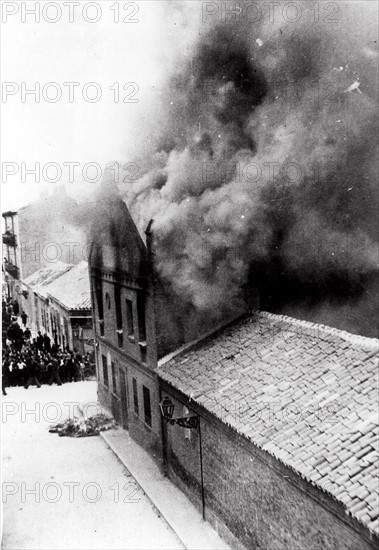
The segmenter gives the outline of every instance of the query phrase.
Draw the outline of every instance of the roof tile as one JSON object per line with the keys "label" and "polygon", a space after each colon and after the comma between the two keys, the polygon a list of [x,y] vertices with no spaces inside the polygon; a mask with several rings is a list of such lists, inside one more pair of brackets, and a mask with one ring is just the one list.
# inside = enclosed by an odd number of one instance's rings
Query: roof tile
{"label": "roof tile", "polygon": [[[198,397],[193,398],[229,424],[236,431],[282,461],[321,489],[328,491],[327,478],[333,485],[332,495],[343,503],[347,510],[372,530],[379,532],[378,521],[373,519],[379,512],[379,502],[371,497],[378,487],[377,469],[378,419],[376,363],[373,356],[378,351],[378,341],[319,325],[264,312],[260,312],[229,327],[212,338],[197,343],[158,366],[158,375],[188,395],[196,393]],[[206,389],[205,382],[196,382],[205,376],[212,382]],[[243,401],[243,414],[237,409]],[[212,400],[219,405],[210,407]]]}

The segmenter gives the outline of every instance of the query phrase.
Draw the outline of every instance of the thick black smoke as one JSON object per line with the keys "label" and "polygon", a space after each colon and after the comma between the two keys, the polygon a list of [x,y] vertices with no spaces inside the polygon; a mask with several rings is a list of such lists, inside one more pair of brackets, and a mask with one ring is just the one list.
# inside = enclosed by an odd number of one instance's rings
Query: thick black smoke
{"label": "thick black smoke", "polygon": [[138,182],[121,186],[121,192],[142,230],[153,217],[158,268],[162,277],[172,285],[176,293],[202,311],[224,312],[238,306],[242,298],[242,287],[247,283],[261,292],[261,306],[314,319],[373,335],[372,317],[377,285],[377,221],[378,201],[375,163],[377,148],[377,46],[369,15],[366,22],[361,11],[366,3],[340,4],[338,25],[315,19],[313,12],[303,9],[303,18],[297,23],[286,22],[281,15],[272,23],[267,19],[251,24],[246,17],[230,23],[217,23],[211,28],[202,28],[191,59],[181,59],[164,92],[154,151],[146,158],[144,150],[136,161],[140,171]]}

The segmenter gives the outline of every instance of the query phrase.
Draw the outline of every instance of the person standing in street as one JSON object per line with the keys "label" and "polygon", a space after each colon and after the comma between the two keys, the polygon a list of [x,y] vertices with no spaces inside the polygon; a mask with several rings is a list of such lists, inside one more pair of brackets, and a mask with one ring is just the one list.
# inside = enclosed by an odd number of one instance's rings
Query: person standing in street
{"label": "person standing in street", "polygon": [[48,383],[51,386],[55,381],[59,386],[62,385],[62,382],[59,375],[59,361],[55,358],[53,358],[49,364],[47,368],[50,373],[50,377]]}
{"label": "person standing in street", "polygon": [[43,341],[44,349],[45,353],[50,353],[51,349],[51,341],[49,336],[48,336],[46,332],[43,336]]}
{"label": "person standing in street", "polygon": [[29,358],[26,362],[27,366],[27,373],[28,377],[26,382],[25,389],[28,389],[29,385],[34,384],[40,389],[41,385],[39,381],[37,376],[38,372],[38,358],[34,355]]}
{"label": "person standing in street", "polygon": [[38,350],[43,351],[44,341],[43,337],[40,330],[38,332],[36,340],[36,345],[38,349]]}
{"label": "person standing in street", "polygon": [[24,341],[28,344],[30,344],[31,334],[31,332],[29,328],[27,326],[24,331],[23,336]]}
{"label": "person standing in street", "polygon": [[23,309],[21,316],[22,323],[24,327],[26,327],[26,323],[27,323],[28,316]]}
{"label": "person standing in street", "polygon": [[5,388],[9,386],[9,369],[10,361],[6,358],[5,358],[2,363],[2,395],[6,396],[7,394],[5,390]]}

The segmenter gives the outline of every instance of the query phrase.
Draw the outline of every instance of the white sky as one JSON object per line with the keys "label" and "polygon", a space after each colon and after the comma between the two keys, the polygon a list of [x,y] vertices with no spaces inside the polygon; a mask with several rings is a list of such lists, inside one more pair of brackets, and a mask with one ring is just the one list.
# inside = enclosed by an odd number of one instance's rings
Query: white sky
{"label": "white sky", "polygon": [[[69,9],[63,1],[56,2],[62,9],[61,19],[55,23],[50,23],[44,19],[53,19],[57,13],[53,6],[43,13],[46,2],[2,2],[2,83],[13,82],[19,89],[14,95],[2,96],[2,211],[18,208],[39,197],[40,193],[64,183],[68,191],[86,191],[96,184],[85,181],[80,174],[84,165],[93,161],[103,167],[108,160],[129,160],[132,155],[134,132],[154,110],[157,94],[176,52],[186,47],[186,30],[183,26],[183,12],[168,6],[169,1],[120,2],[101,0],[92,3],[101,7],[101,19],[95,23],[88,23],[83,17],[83,7],[88,1],[80,1],[80,6],[75,6],[74,21],[69,23]],[[85,101],[82,96],[83,85],[94,81],[101,87],[102,97],[96,104]],[[42,89],[47,82],[56,82],[63,96],[57,103],[50,103],[43,98]],[[26,83],[26,88],[34,88],[37,81],[41,86],[40,103],[36,103],[33,95],[26,95],[23,104],[21,92],[22,82]],[[55,169],[50,169],[45,179],[42,168],[49,162],[57,163],[62,171],[62,179],[56,184],[46,181],[55,177]],[[133,89],[123,90],[123,84],[135,82],[139,89],[135,95],[139,103],[125,103],[121,100]],[[36,184],[34,175],[25,175],[22,182],[22,162],[27,170],[33,168],[36,162],[40,163],[41,182]],[[75,169],[75,182],[68,186],[69,168],[63,162],[79,162],[80,166]],[[41,21],[36,23],[34,15],[27,15],[24,10],[32,8],[36,4],[40,5]],[[74,103],[69,103],[69,88],[63,82],[80,82],[74,91]],[[120,83],[120,102],[114,102],[114,92],[108,88],[115,83]],[[193,2],[195,18],[200,16],[199,2]],[[88,8],[87,17],[96,18],[96,8]],[[4,9],[11,10],[18,8],[18,12],[5,18]],[[115,22],[115,7],[118,3],[120,22]],[[4,170],[18,170],[15,175],[8,174],[6,182]],[[46,91],[52,99],[57,86]],[[122,22],[125,17],[129,19],[138,19],[138,23]],[[90,170],[87,178],[94,177],[95,172]],[[93,95],[96,89],[90,88],[88,94]],[[17,163],[16,167],[5,163]]]}

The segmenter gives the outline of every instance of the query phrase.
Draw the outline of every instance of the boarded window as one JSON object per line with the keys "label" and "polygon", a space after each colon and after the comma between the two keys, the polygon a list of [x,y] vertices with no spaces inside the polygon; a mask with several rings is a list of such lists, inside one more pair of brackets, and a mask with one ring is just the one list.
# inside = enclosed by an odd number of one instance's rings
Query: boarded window
{"label": "boarded window", "polygon": [[150,428],[152,424],[151,419],[151,409],[150,392],[148,388],[144,386],[143,387],[144,410],[144,416],[145,422]]}
{"label": "boarded window", "polygon": [[137,381],[134,377],[132,382],[133,384],[133,395],[134,407],[134,411],[137,416],[139,415],[139,405],[138,398]]}

